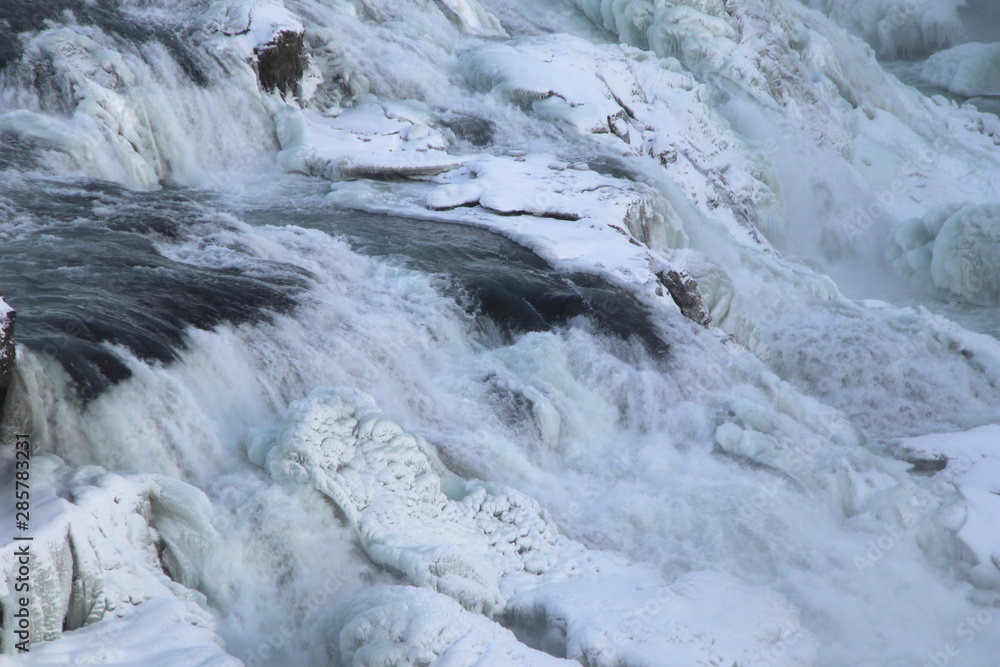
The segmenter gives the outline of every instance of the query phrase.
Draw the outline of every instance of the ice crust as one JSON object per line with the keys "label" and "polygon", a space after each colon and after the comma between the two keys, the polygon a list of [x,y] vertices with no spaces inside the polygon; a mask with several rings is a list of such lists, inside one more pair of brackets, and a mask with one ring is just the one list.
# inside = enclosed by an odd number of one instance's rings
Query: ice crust
{"label": "ice crust", "polygon": [[[445,470],[426,441],[383,415],[372,397],[351,388],[321,388],[291,405],[285,425],[278,431],[253,431],[246,443],[248,457],[278,481],[293,481],[313,486],[332,499],[355,531],[363,549],[375,562],[404,574],[413,584],[443,593],[468,610],[509,625],[524,641],[554,655],[570,657],[587,665],[690,663],[698,661],[736,662],[767,651],[784,637],[801,632],[795,609],[779,595],[719,573],[693,573],[668,586],[651,568],[629,564],[615,554],[591,550],[563,536],[534,500],[506,486],[460,479]],[[324,622],[336,631],[369,606],[382,606],[383,592],[348,602]],[[806,640],[774,664],[813,665],[812,642]],[[410,623],[407,603],[428,614],[419,595],[391,594],[405,604],[392,617],[395,623]],[[342,657],[351,655],[358,640],[350,629],[340,632],[338,649]],[[391,656],[399,647],[371,648]],[[327,630],[327,638],[337,640],[337,633]]]}
{"label": "ice crust", "polygon": [[277,117],[276,126],[283,149],[278,159],[287,170],[328,177],[333,180],[365,178],[426,177],[454,169],[469,159],[445,153],[446,144],[440,133],[429,126],[427,109],[418,102],[377,105],[373,102],[356,106],[342,112],[334,118],[327,118],[315,111],[302,111],[294,107],[286,107]]}

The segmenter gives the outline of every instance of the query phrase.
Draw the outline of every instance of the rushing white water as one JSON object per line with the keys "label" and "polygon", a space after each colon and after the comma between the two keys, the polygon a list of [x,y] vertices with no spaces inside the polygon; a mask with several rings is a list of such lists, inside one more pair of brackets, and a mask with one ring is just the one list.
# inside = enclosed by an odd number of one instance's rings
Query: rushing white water
{"label": "rushing white water", "polygon": [[[869,50],[809,4],[862,35],[887,58],[952,45],[961,3],[865,3],[452,0],[194,0],[122,2],[14,4],[0,11],[0,288],[18,312],[18,363],[2,430],[29,433],[35,448],[33,641],[30,654],[0,657],[34,665],[72,661],[135,664],[327,664],[844,665],[989,665],[1000,652],[1000,486],[995,475],[1000,417],[1000,316],[996,315],[1000,120],[920,93],[884,73]],[[3,619],[13,603],[14,526],[0,525]],[[14,653],[14,625],[4,625],[2,651]],[[12,473],[0,504],[13,511]]]}

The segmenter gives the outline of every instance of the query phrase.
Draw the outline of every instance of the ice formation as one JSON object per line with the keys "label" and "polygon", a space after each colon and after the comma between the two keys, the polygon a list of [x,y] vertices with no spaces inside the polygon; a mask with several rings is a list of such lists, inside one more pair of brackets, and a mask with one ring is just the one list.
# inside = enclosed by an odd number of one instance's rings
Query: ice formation
{"label": "ice formation", "polygon": [[934,54],[923,63],[921,75],[925,81],[962,96],[971,97],[985,95],[1000,95],[1000,44],[967,43]]}
{"label": "ice formation", "polygon": [[884,57],[906,57],[950,47],[965,40],[965,30],[957,11],[965,5],[965,0],[802,0],[809,6],[823,11],[836,21],[863,38]]}
{"label": "ice formation", "polygon": [[[181,482],[153,474],[113,474],[95,466],[77,469],[66,467],[57,457],[37,455],[32,462],[31,491],[31,542],[14,541],[8,527],[0,553],[3,570],[5,607],[17,597],[12,588],[18,565],[17,550],[28,545],[31,554],[30,573],[31,652],[25,664],[49,664],[66,658],[126,662],[142,658],[145,664],[169,665],[183,659],[193,664],[240,664],[222,649],[213,616],[205,609],[205,596],[195,588],[208,585],[201,578],[208,560],[219,553],[218,536],[211,523],[212,505],[202,491]],[[2,642],[4,652],[12,653],[17,639],[14,624],[4,623]],[[13,480],[5,486],[4,515],[14,517]],[[5,617],[15,609],[6,607]]]}
{"label": "ice formation", "polygon": [[576,661],[561,659],[531,649],[520,643],[511,632],[479,615],[469,612],[449,598],[426,589],[407,587],[385,587],[372,589],[341,601],[318,620],[311,663],[318,666],[345,667],[354,665],[377,664],[389,666],[419,664],[459,664],[468,666],[509,665],[569,666],[578,665]]}
{"label": "ice formation", "polygon": [[[465,609],[502,621],[531,646],[590,665],[618,664],[655,665],[664,661],[729,663],[766,653],[783,638],[802,631],[793,607],[778,595],[718,573],[692,573],[669,586],[647,567],[628,564],[613,554],[591,550],[562,536],[534,500],[506,486],[464,481],[443,469],[427,442],[384,416],[370,396],[350,388],[316,389],[308,398],[292,404],[285,425],[276,432],[256,431],[246,443],[249,459],[266,468],[273,479],[310,484],[331,498],[344,514],[371,560],[404,574],[414,585],[433,589],[458,601]],[[803,640],[796,650],[782,656],[775,664],[808,665],[815,659],[810,641]],[[341,628],[358,610],[336,611],[327,623]],[[350,633],[340,632],[340,653],[347,656],[354,650]],[[715,628],[722,614],[726,633],[720,635]],[[354,603],[362,608],[375,602],[365,597]],[[409,599],[396,592],[401,605]]]}
{"label": "ice formation", "polygon": [[939,209],[920,219],[912,220],[900,226],[890,240],[886,253],[886,259],[901,275],[918,284],[933,285],[969,303],[990,306],[1000,305],[1000,207],[995,206],[950,206]]}
{"label": "ice formation", "polygon": [[441,134],[430,127],[429,112],[423,104],[415,102],[361,104],[340,112],[334,119],[327,118],[314,111],[302,111],[293,107],[284,108],[275,122],[283,150],[279,155],[280,162],[288,170],[335,179],[412,177],[427,177],[459,167],[469,159],[445,153],[446,144]]}

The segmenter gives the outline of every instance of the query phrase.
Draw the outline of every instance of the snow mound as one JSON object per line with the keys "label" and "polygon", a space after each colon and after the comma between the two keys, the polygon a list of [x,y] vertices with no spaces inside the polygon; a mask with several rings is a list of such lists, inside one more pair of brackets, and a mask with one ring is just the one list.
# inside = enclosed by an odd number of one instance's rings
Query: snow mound
{"label": "snow mound", "polygon": [[990,306],[1000,304],[1000,206],[993,205],[953,206],[940,207],[923,218],[909,221],[898,228],[889,241],[885,257],[898,273],[918,285],[943,289],[969,303]]}
{"label": "snow mound", "polygon": [[822,11],[852,32],[864,38],[882,57],[891,58],[907,57],[938,50],[959,43],[965,39],[965,31],[958,13],[959,9],[965,5],[965,0],[802,0],[807,6]]}
{"label": "snow mound", "polygon": [[[31,658],[48,665],[55,656],[86,655],[96,662],[129,662],[128,646],[167,665],[182,659],[188,664],[240,664],[221,650],[212,617],[203,607],[205,596],[191,588],[205,584],[201,576],[208,559],[220,551],[207,497],[197,489],[174,479],[152,474],[113,474],[96,467],[69,469],[56,457],[37,455],[32,462],[31,542],[15,540],[8,527],[0,536],[0,566],[4,574],[0,588],[4,601],[16,598],[15,589],[19,550],[27,545],[31,553]],[[14,517],[12,474],[0,507],[6,516]],[[7,650],[19,640],[12,623],[3,627],[2,646]],[[124,646],[118,637],[127,630],[144,633],[130,636]]]}
{"label": "snow mound", "polygon": [[284,107],[276,116],[276,126],[282,149],[278,159],[285,170],[321,176],[331,179],[426,177],[456,168],[467,162],[468,158],[450,155],[445,151],[446,143],[441,133],[431,127],[432,120],[427,109],[420,102],[378,103],[371,102],[352,107],[331,118],[313,110],[304,111],[294,106]]}
{"label": "snow mound", "polygon": [[468,667],[494,665],[579,665],[576,661],[563,660],[529,648],[519,642],[511,632],[479,615],[471,613],[446,596],[424,589],[408,587],[384,586],[365,591],[343,600],[319,619],[310,658],[311,664],[338,667],[376,664],[388,667],[418,664],[429,665],[460,664]]}
{"label": "snow mound", "polygon": [[[312,485],[337,503],[371,560],[404,574],[415,585],[436,590],[456,600],[464,608],[496,619],[511,627],[522,641],[550,653],[590,664],[656,665],[671,661],[681,664],[732,664],[769,651],[779,642],[800,631],[795,609],[778,594],[717,573],[693,573],[668,586],[653,569],[629,564],[613,554],[591,550],[562,536],[534,500],[511,488],[482,482],[464,481],[443,469],[428,443],[384,416],[370,396],[351,388],[321,388],[291,405],[285,425],[278,431],[253,431],[246,440],[247,455],[277,480],[289,480]],[[794,665],[814,664],[813,643],[807,638],[771,664]],[[396,614],[407,620],[411,613],[402,607]]]}
{"label": "snow mound", "polygon": [[946,468],[937,475],[957,486],[965,501],[966,508],[964,522],[958,532],[958,538],[974,556],[973,581],[986,586],[996,586],[1000,581],[1000,425],[992,424],[962,432],[942,434],[933,434],[904,439],[899,444],[900,451],[905,457],[946,462]]}
{"label": "snow mound", "polygon": [[967,43],[935,54],[927,59],[921,68],[921,77],[927,82],[966,97],[993,95],[1000,95],[1000,44]]}

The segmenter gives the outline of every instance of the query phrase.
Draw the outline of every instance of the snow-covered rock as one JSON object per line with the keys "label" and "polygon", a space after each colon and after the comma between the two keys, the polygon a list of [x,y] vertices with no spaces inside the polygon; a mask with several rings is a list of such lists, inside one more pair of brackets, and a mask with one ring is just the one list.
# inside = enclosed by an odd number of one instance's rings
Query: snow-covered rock
{"label": "snow-covered rock", "polygon": [[471,85],[572,133],[591,135],[602,140],[617,153],[653,156],[703,213],[731,222],[736,237],[750,236],[749,243],[760,242],[756,229],[769,233],[780,225],[781,193],[777,179],[764,156],[737,136],[722,117],[709,107],[707,90],[673,58],[658,61],[637,50],[597,45],[566,35],[555,35],[490,45],[462,56],[465,77]]}
{"label": "snow-covered rock", "polygon": [[925,61],[921,69],[921,76],[927,82],[966,97],[1000,95],[1000,44],[967,43],[934,54]]}
{"label": "snow-covered rock", "polygon": [[447,154],[444,137],[434,128],[426,107],[418,102],[375,103],[369,102],[347,109],[332,117],[310,110],[304,111],[292,106],[285,107],[277,116],[277,129],[282,148],[279,159],[285,169],[329,178],[334,180],[364,178],[423,178],[456,168],[467,162],[468,158]]}
{"label": "snow-covered rock", "polygon": [[[31,460],[30,477],[31,503],[29,530],[30,541],[14,540],[14,474],[10,474],[0,504],[4,516],[12,518],[0,530],[0,567],[3,573],[0,589],[5,621],[12,618],[14,602],[24,595],[29,599],[31,659],[47,665],[60,656],[83,654],[96,662],[129,662],[139,655],[149,655],[154,664],[177,664],[240,664],[221,649],[212,616],[204,606],[205,596],[193,588],[211,584],[201,580],[204,565],[219,549],[208,499],[194,487],[163,476],[139,473],[113,474],[96,467],[71,469],[52,455],[37,455]],[[10,654],[20,640],[14,623],[3,623],[2,650]],[[17,588],[24,550],[30,551],[30,590],[26,593]]]}
{"label": "snow-covered rock", "polygon": [[[719,573],[692,573],[669,585],[648,567],[630,564],[614,554],[591,550],[563,536],[534,500],[506,486],[462,480],[442,467],[429,443],[383,415],[371,397],[352,388],[319,389],[292,405],[282,429],[253,431],[245,441],[249,458],[266,469],[273,479],[312,485],[333,500],[357,535],[362,547],[374,561],[405,575],[414,585],[433,589],[456,600],[466,609],[500,621],[529,645],[591,665],[657,665],[665,662],[723,664],[749,660],[800,630],[795,609],[778,594]],[[813,643],[807,638],[772,664],[807,665],[815,663]],[[397,604],[395,627],[404,628],[412,622],[406,606]],[[335,627],[344,627],[343,610],[327,621]],[[350,648],[354,631],[339,634]],[[356,605],[373,606],[362,595]]]}

